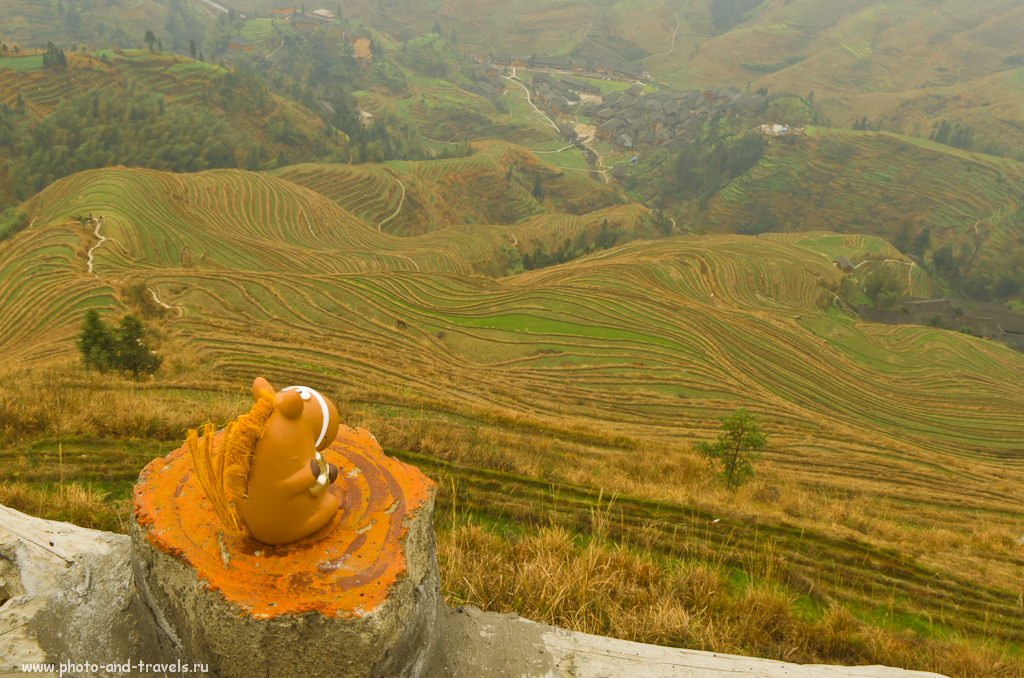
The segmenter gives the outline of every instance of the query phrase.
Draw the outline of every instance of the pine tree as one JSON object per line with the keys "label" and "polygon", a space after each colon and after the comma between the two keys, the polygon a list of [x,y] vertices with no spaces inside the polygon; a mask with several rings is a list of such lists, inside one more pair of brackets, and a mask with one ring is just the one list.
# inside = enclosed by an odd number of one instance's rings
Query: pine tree
{"label": "pine tree", "polygon": [[86,313],[81,331],[76,339],[76,345],[81,355],[83,364],[87,366],[104,372],[111,365],[114,354],[114,339],[108,326],[99,316],[98,310],[90,309]]}
{"label": "pine tree", "polygon": [[131,370],[134,377],[138,377],[140,373],[153,374],[163,361],[152,352],[143,340],[144,330],[141,321],[129,314],[121,319],[115,343],[115,366],[124,370]]}
{"label": "pine tree", "polygon": [[157,42],[157,47],[158,51],[163,51],[162,43],[162,39],[158,37]]}
{"label": "pine tree", "polygon": [[192,58],[195,59],[197,55],[197,47],[194,39],[190,39],[190,53]]}

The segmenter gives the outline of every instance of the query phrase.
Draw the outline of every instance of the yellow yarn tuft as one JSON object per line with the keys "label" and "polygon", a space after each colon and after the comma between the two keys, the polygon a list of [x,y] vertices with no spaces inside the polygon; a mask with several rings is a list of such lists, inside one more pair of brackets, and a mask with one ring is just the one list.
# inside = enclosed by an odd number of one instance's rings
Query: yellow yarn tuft
{"label": "yellow yarn tuft", "polygon": [[247,536],[248,531],[237,508],[247,498],[247,485],[256,443],[263,434],[266,423],[276,406],[276,399],[273,393],[262,392],[258,400],[247,414],[239,416],[237,420],[229,424],[217,454],[213,452],[214,428],[212,424],[205,425],[203,437],[199,440],[197,430],[190,430],[187,441],[196,477],[215,512],[228,531],[232,533]]}

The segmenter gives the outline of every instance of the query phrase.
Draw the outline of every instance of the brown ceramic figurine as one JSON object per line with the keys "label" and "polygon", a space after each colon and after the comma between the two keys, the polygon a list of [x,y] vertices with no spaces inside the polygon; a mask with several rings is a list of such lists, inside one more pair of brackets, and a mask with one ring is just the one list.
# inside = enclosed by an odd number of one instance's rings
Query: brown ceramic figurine
{"label": "brown ceramic figurine", "polygon": [[190,431],[188,442],[196,476],[216,512],[229,531],[246,535],[260,542],[277,545],[293,542],[314,533],[330,522],[339,509],[339,500],[326,489],[337,478],[337,468],[326,462],[321,452],[333,442],[339,429],[339,420],[335,405],[315,390],[301,386],[290,387],[276,393],[265,379],[257,378],[253,385],[254,407],[228,426],[217,454],[213,454],[213,427],[208,425],[200,443],[197,431]]}

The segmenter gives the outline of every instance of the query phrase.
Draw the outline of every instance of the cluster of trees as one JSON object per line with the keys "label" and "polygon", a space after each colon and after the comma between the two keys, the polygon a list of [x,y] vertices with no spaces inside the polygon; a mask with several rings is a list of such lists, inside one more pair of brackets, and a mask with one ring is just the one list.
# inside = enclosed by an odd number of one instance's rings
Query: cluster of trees
{"label": "cluster of trees", "polygon": [[46,50],[43,56],[43,67],[48,68],[54,66],[58,66],[63,69],[67,67],[67,60],[63,49],[55,46],[53,42],[48,42]]}
{"label": "cluster of trees", "polygon": [[907,290],[907,284],[896,267],[881,265],[870,273],[865,279],[863,286],[864,292],[876,308],[885,309],[893,309],[906,294]]}
{"label": "cluster of trees", "polygon": [[974,138],[974,127],[958,124],[952,125],[947,121],[943,120],[934,131],[928,136],[929,140],[956,148],[967,150],[974,150],[975,145]]}
{"label": "cluster of trees", "polygon": [[169,42],[169,49],[174,50],[189,50],[193,58],[196,58],[197,52],[205,47],[207,25],[205,12],[200,6],[180,0],[171,0],[166,4],[167,16],[164,26]]}
{"label": "cluster of trees", "polygon": [[[984,247],[991,230],[982,228],[957,241],[947,241],[932,250],[932,229],[927,224],[915,231],[915,220],[909,215],[899,222],[891,243],[901,252],[914,256],[919,264],[930,274],[937,285],[936,294],[958,295],[983,301],[1007,302],[1024,291],[1024,243],[1008,243],[997,250]],[[1024,198],[1010,218],[1013,229],[1024,231]],[[887,307],[876,302],[876,294],[869,291],[868,295],[882,308]]]}
{"label": "cluster of trees", "polygon": [[120,371],[130,371],[136,379],[142,374],[152,374],[162,365],[162,359],[151,350],[144,340],[145,330],[140,320],[129,314],[123,317],[116,328],[111,328],[101,319],[97,310],[91,308],[86,314],[81,330],[76,339],[76,345],[80,353],[83,364],[90,368],[105,372],[109,370]]}
{"label": "cluster of trees", "polygon": [[736,137],[720,137],[716,139],[696,139],[688,144],[674,156],[670,164],[670,170],[662,179],[677,197],[688,199],[698,198],[700,206],[703,210],[713,197],[734,178],[744,173],[755,165],[763,158],[767,143],[761,134],[749,133]]}
{"label": "cluster of trees", "polygon": [[534,270],[565,263],[583,255],[606,249],[640,238],[654,238],[669,236],[672,230],[672,221],[659,212],[655,212],[653,215],[641,218],[640,228],[630,228],[622,224],[609,225],[607,219],[603,220],[599,229],[595,232],[580,231],[574,239],[567,238],[555,248],[551,248],[547,251],[538,246],[530,253],[521,254],[515,248],[502,246],[501,253],[508,263],[508,272],[517,273],[526,270]]}
{"label": "cluster of trees", "polygon": [[[872,125],[865,115],[864,117],[854,123],[852,129],[856,131],[868,131],[872,130]],[[881,120],[874,127],[875,130],[881,130]]]}
{"label": "cluster of trees", "polygon": [[83,170],[119,165],[183,172],[193,172],[213,168],[239,167],[258,170],[266,154],[260,144],[232,128],[227,121],[201,106],[166,105],[163,96],[139,89],[107,87],[85,91],[58,105],[52,113],[36,125],[8,108],[0,106],[0,154],[8,158],[8,185],[14,200],[23,201],[58,179]]}
{"label": "cluster of trees", "polygon": [[4,241],[25,228],[28,224],[28,214],[13,207],[9,207],[0,214],[0,242]]}

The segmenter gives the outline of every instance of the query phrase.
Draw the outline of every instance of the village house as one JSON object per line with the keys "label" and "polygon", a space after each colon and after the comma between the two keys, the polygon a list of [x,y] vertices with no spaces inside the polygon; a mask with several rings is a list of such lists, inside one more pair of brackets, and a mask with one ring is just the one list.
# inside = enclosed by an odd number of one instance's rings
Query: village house
{"label": "village house", "polygon": [[[588,103],[579,110],[581,118],[587,118],[596,126],[595,137],[599,140],[614,145],[621,151],[628,150],[635,151],[648,148],[677,152],[694,139],[700,126],[714,114],[727,114],[730,109],[736,114],[763,110],[765,99],[757,100],[731,88],[708,90],[714,99],[714,103],[697,90],[644,93],[640,85],[633,85],[623,91],[615,91],[604,94],[600,104]],[[561,84],[571,88],[573,77],[567,82],[563,76]],[[742,106],[735,105],[738,100],[743,102]],[[754,110],[759,103],[763,107]],[[627,138],[632,146],[625,144]]]}
{"label": "village house", "polygon": [[291,18],[295,11],[295,4],[282,4],[280,5],[272,6],[270,10],[272,17],[287,20]]}
{"label": "village house", "polygon": [[595,85],[568,75],[562,77],[561,81],[570,88],[588,94],[600,94],[600,88]]}
{"label": "village house", "polygon": [[328,20],[333,20],[335,17],[334,13],[327,9],[318,9],[313,12],[314,16]]}
{"label": "village house", "polygon": [[228,46],[229,50],[237,51],[250,52],[255,49],[255,44],[254,42],[238,37],[240,38],[228,38]]}
{"label": "village house", "polygon": [[295,17],[293,21],[293,26],[297,29],[305,29],[314,30],[319,26],[319,21],[315,18],[307,16],[300,16]]}
{"label": "village house", "polygon": [[622,184],[628,175],[628,166],[624,163],[616,163],[608,173],[609,176],[614,183]]}
{"label": "village house", "polygon": [[520,68],[525,68],[529,59],[529,55],[521,54],[509,54],[510,60],[510,66]]}
{"label": "village house", "polygon": [[626,122],[618,118],[614,118],[597,127],[595,131],[595,136],[605,141],[609,141],[618,130],[626,126]]}
{"label": "village house", "polygon": [[839,255],[834,261],[834,265],[845,274],[849,275],[853,273],[854,268],[853,265],[848,258],[843,255]]}
{"label": "village house", "polygon": [[542,84],[536,91],[535,100],[543,106],[552,115],[557,118],[567,117],[572,112],[568,104],[561,96]]}
{"label": "village house", "polygon": [[568,70],[570,67],[570,62],[567,58],[561,57],[538,56],[533,59],[533,67],[538,69],[559,70]]}
{"label": "village house", "polygon": [[592,70],[592,63],[585,60],[578,59],[571,62],[571,71],[575,74],[584,74]]}

